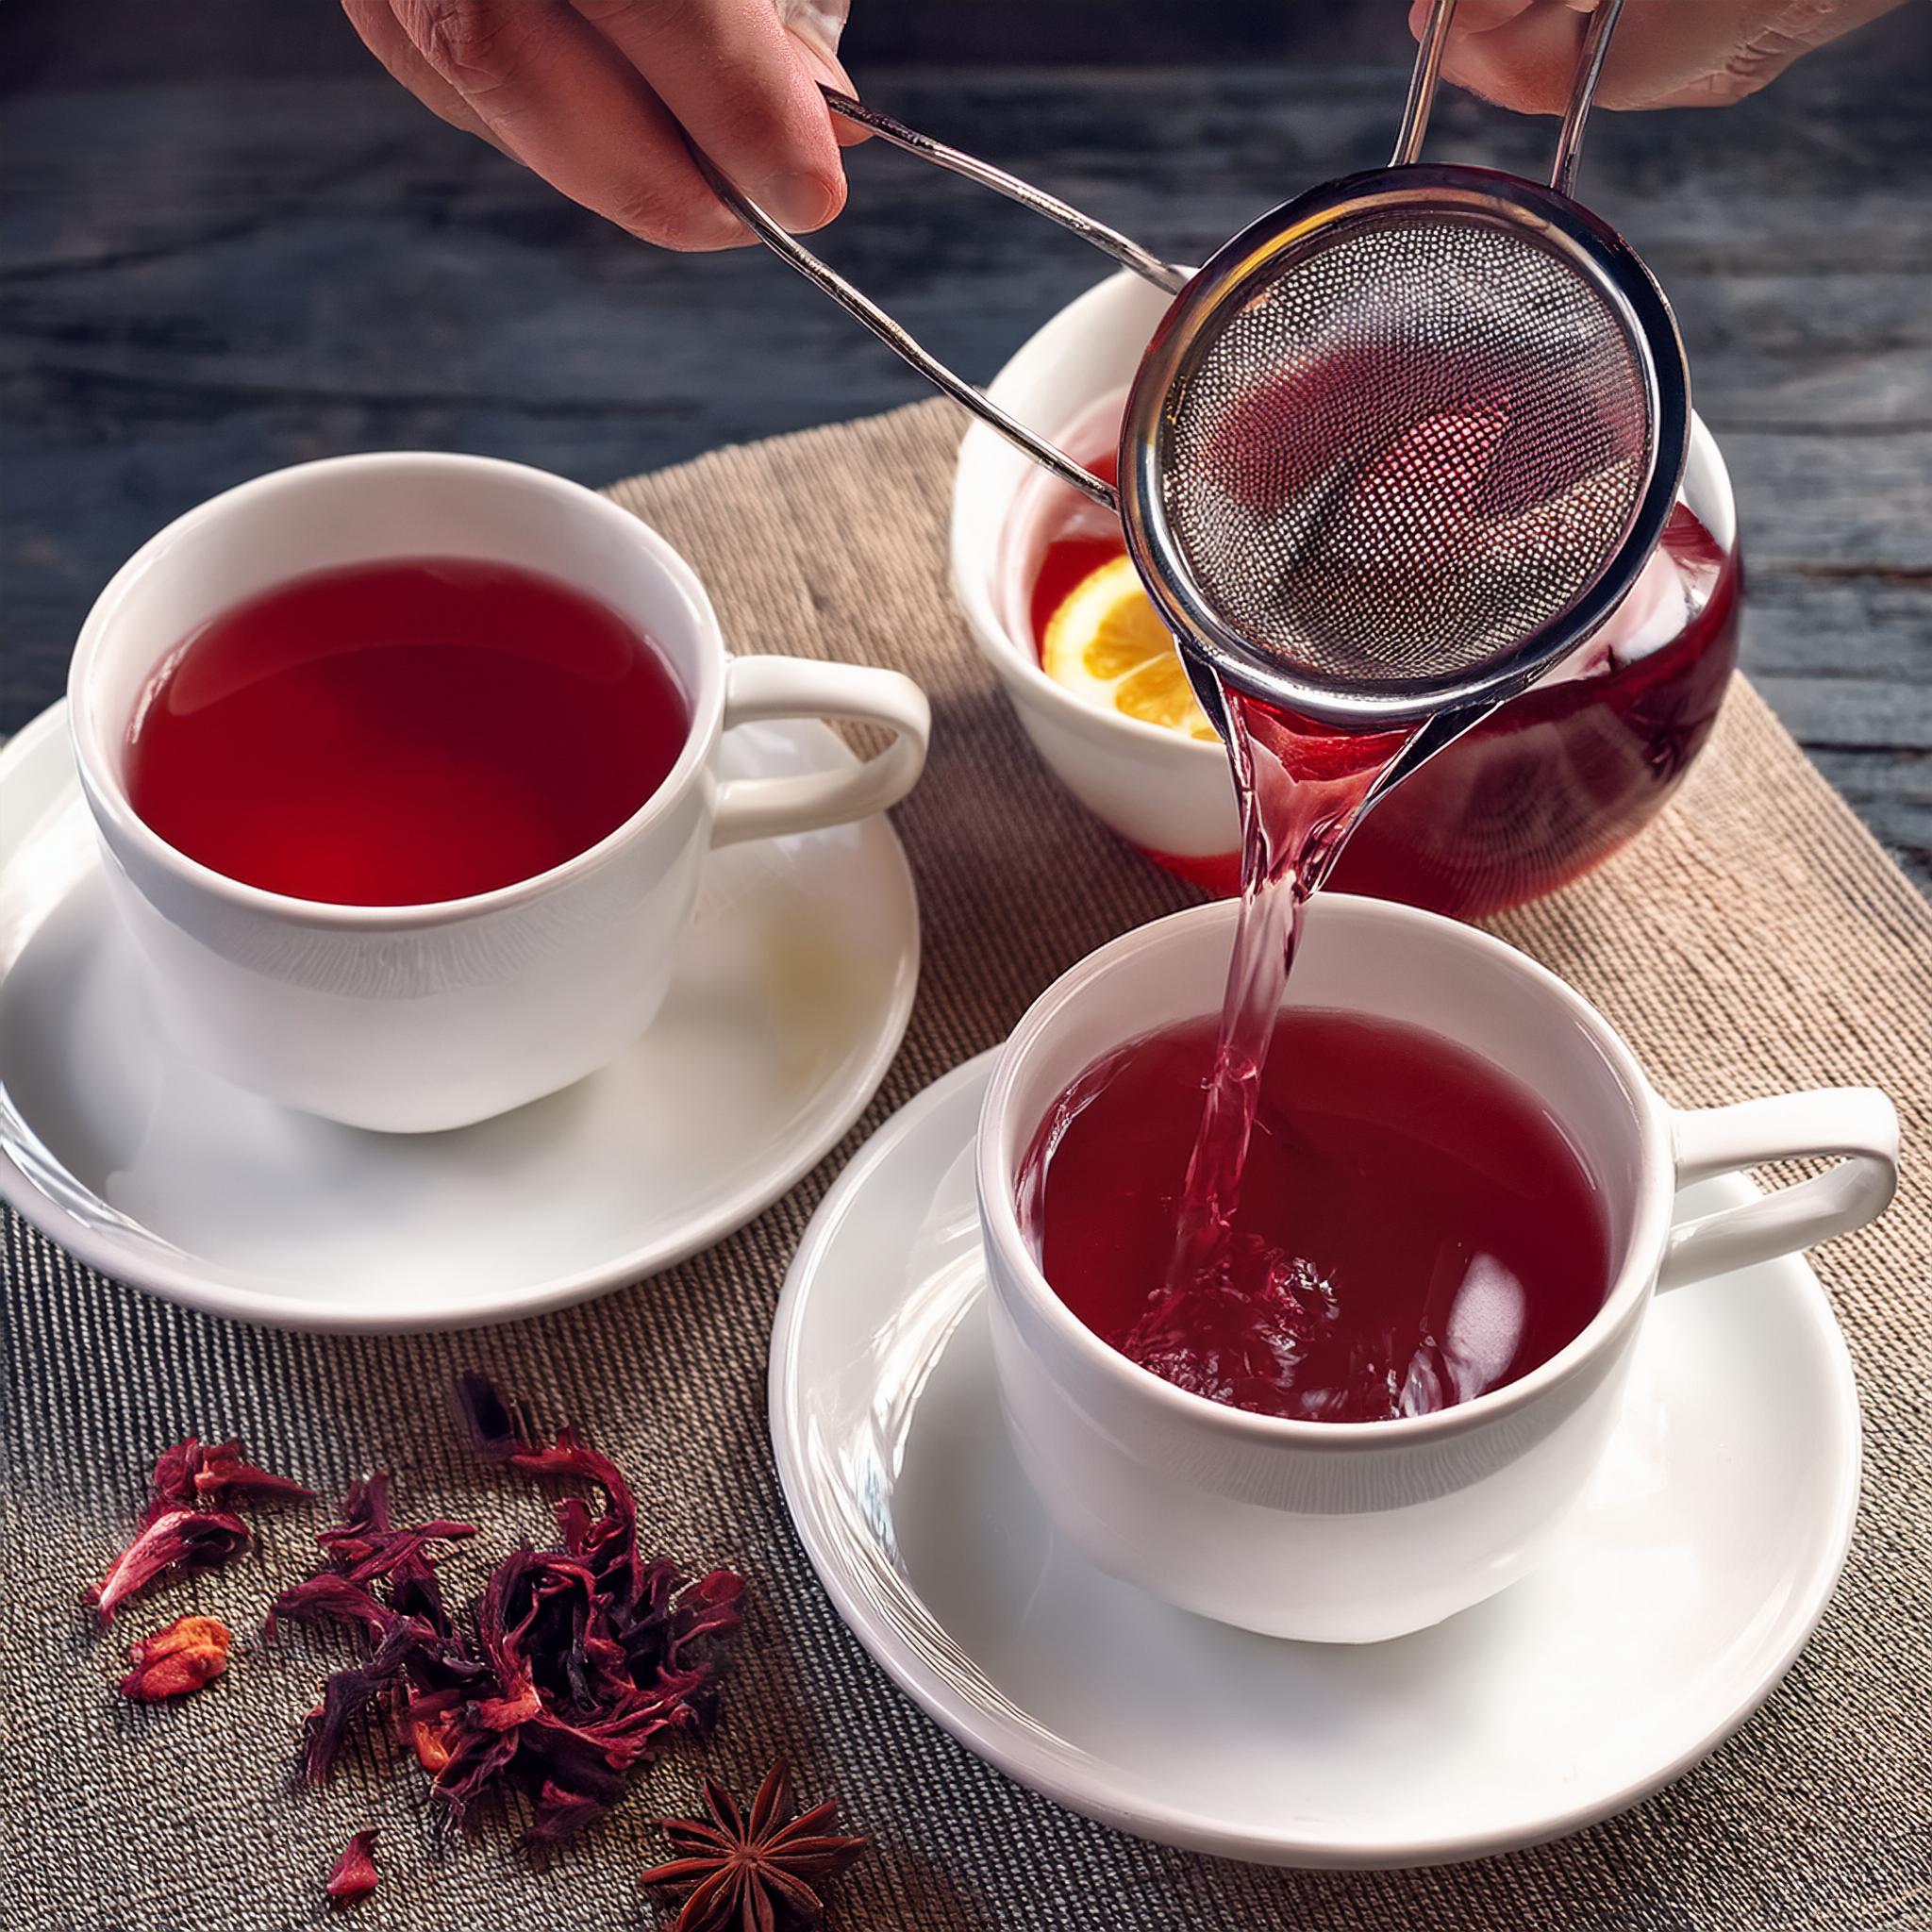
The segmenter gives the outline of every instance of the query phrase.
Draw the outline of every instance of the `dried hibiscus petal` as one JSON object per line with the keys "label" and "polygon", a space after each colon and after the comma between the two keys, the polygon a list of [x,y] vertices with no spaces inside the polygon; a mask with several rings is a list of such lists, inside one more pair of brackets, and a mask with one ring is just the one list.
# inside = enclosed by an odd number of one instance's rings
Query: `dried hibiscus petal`
{"label": "dried hibiscus petal", "polygon": [[341,1523],[319,1537],[330,1567],[280,1594],[275,1612],[360,1628],[374,1655],[331,1676],[306,1729],[305,1770],[312,1780],[328,1775],[347,1723],[366,1709],[389,1720],[459,1823],[480,1798],[516,1794],[531,1807],[526,1846],[538,1857],[608,1810],[666,1733],[701,1727],[709,1718],[720,1667],[715,1646],[740,1621],[742,1579],[722,1569],[691,1583],[671,1560],[640,1553],[637,1505],[620,1470],[566,1424],[548,1441],[539,1435],[526,1409],[479,1374],[462,1378],[460,1396],[479,1455],[530,1474],[588,1481],[602,1492],[602,1507],[569,1496],[556,1509],[560,1549],[541,1552],[525,1544],[506,1555],[485,1582],[473,1640],[457,1627],[442,1601],[430,1542],[474,1534],[468,1524],[396,1524],[390,1514],[388,1475],[379,1472],[351,1488]]}
{"label": "dried hibiscus petal", "polygon": [[304,1779],[310,1785],[321,1786],[331,1772],[352,1721],[381,1701],[398,1680],[412,1648],[420,1640],[420,1629],[410,1620],[397,1619],[367,1663],[336,1671],[326,1679],[321,1703],[305,1723]]}
{"label": "dried hibiscus petal", "polygon": [[242,1459],[239,1439],[232,1439],[201,1451],[200,1463],[192,1475],[194,1491],[198,1496],[222,1497],[237,1494],[261,1502],[311,1499],[314,1491]]}
{"label": "dried hibiscus petal", "polygon": [[197,1438],[190,1437],[183,1441],[164,1450],[157,1459],[150,1476],[149,1498],[142,1520],[146,1521],[168,1507],[192,1507],[196,1495],[194,1478],[201,1463],[202,1446]]}
{"label": "dried hibiscus petal", "polygon": [[224,1673],[232,1638],[226,1626],[216,1619],[188,1615],[129,1646],[130,1670],[121,1682],[122,1695],[135,1702],[153,1702],[188,1694]]}
{"label": "dried hibiscus petal", "polygon": [[167,1573],[193,1574],[225,1563],[248,1546],[251,1534],[240,1519],[226,1512],[174,1507],[146,1521],[100,1583],[91,1587],[87,1596],[97,1607],[102,1624],[109,1623],[119,1604],[146,1590]]}
{"label": "dried hibiscus petal", "polygon": [[312,1623],[331,1622],[363,1629],[372,1643],[379,1643],[395,1624],[408,1621],[403,1614],[376,1597],[367,1586],[356,1583],[333,1572],[325,1571],[282,1590],[272,1603],[265,1633],[273,1638],[278,1618],[287,1617]]}
{"label": "dried hibiscus petal", "polygon": [[441,1630],[450,1626],[434,1571],[434,1560],[425,1546],[431,1541],[464,1539],[476,1534],[475,1525],[439,1519],[418,1525],[398,1525],[391,1520],[388,1501],[389,1472],[377,1471],[352,1485],[345,1500],[342,1523],[320,1533],[318,1539],[335,1570],[354,1583],[366,1585],[378,1578],[390,1579],[394,1607],[408,1613],[425,1616]]}
{"label": "dried hibiscus petal", "polygon": [[325,1881],[325,1889],[334,1908],[345,1908],[372,1893],[377,1888],[378,1876],[374,1861],[373,1849],[377,1834],[375,1827],[357,1832],[335,1862]]}
{"label": "dried hibiscus petal", "polygon": [[465,1372],[458,1378],[458,1398],[477,1456],[488,1462],[505,1462],[533,1439],[533,1430],[526,1407],[515,1398],[508,1396],[486,1375],[475,1370]]}
{"label": "dried hibiscus petal", "polygon": [[231,1494],[267,1500],[306,1497],[312,1493],[298,1484],[244,1461],[236,1439],[208,1448],[192,1436],[161,1452],[151,1472],[148,1496],[131,1542],[87,1597],[97,1607],[103,1623],[110,1622],[116,1607],[173,1570],[187,1574],[224,1563],[247,1547],[250,1538],[246,1525],[229,1510],[209,1506]]}

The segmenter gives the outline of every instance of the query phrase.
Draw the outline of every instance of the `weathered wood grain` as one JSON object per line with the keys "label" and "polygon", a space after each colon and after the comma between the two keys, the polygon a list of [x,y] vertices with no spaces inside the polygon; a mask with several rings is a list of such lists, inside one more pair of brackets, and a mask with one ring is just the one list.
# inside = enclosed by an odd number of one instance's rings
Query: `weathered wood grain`
{"label": "weathered wood grain", "polygon": [[[449,132],[375,73],[364,78],[30,88],[0,103],[0,729],[14,727],[56,694],[75,625],[106,575],[148,532],[208,492],[279,463],[341,450],[427,444],[508,455],[594,482],[731,441],[891,406],[919,392],[915,379],[815,294],[762,256],[674,259],[626,242],[499,158]],[[1602,119],[1592,132],[1585,192],[1650,258],[1680,309],[1703,408],[1737,474],[1752,573],[1747,656],[1788,722],[1920,881],[1932,884],[1932,17],[1909,8],[1733,111]],[[1200,253],[1264,207],[1324,175],[1382,159],[1402,92],[1397,67],[1285,64],[1174,71],[874,71],[867,91],[911,119],[1011,165],[1178,257]],[[1017,211],[899,156],[856,155],[853,207],[823,244],[854,276],[970,373],[988,374],[1040,320],[1096,275],[1091,256]],[[1536,172],[1551,129],[1445,99],[1434,152]]]}

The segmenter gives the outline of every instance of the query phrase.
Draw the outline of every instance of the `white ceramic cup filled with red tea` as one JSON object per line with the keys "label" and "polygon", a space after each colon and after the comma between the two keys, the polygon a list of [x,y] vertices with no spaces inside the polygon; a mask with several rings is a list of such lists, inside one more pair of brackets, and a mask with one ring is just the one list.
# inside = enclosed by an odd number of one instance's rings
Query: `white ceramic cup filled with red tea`
{"label": "white ceramic cup filled with red tea", "polygon": [[[1551,974],[1496,940],[1435,913],[1334,893],[1312,900],[1267,1065],[1241,1195],[1212,1282],[1169,1296],[1177,1209],[1211,1059],[1237,908],[1205,905],[1126,934],[1066,973],[1025,1014],[1000,1055],[980,1119],[975,1165],[998,1381],[1019,1456],[1055,1524],[1102,1568],[1180,1607],[1256,1631],[1309,1641],[1374,1641],[1427,1626],[1504,1589],[1542,1557],[1609,1441],[1654,1297],[1845,1232],[1880,1213],[1895,1187],[1898,1124],[1890,1100],[1867,1088],[1792,1093],[1700,1112],[1668,1107],[1606,1019]],[[1781,1158],[1838,1156],[1826,1173],[1673,1229],[1678,1187]]]}
{"label": "white ceramic cup filled with red tea", "polygon": [[[921,773],[930,721],[919,688],[886,670],[771,657],[731,658],[700,581],[662,536],[581,486],[517,464],[445,454],[391,454],[333,458],[268,475],[203,504],[155,536],[111,579],[86,620],[69,674],[70,726],[84,792],[103,842],[109,892],[144,961],[158,1020],[188,1056],[241,1087],[292,1108],[365,1128],[414,1132],[467,1125],[558,1090],[605,1065],[648,1024],[663,998],[709,848],[854,821],[897,803]],[[878,757],[799,775],[720,780],[718,743],[735,724],[799,716],[865,720],[892,735]]]}

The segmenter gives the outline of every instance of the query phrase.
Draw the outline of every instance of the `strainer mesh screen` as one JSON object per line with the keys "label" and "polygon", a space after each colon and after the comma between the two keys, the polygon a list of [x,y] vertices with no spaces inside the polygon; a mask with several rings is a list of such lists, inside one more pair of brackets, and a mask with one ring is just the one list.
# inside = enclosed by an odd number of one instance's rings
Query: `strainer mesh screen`
{"label": "strainer mesh screen", "polygon": [[1381,688],[1473,673],[1528,640],[1584,593],[1620,548],[1647,483],[1654,433],[1646,372],[1618,313],[1585,273],[1533,238],[1449,210],[1414,210],[1315,238],[1269,269],[1261,285],[1203,324],[1203,341],[1167,399],[1160,482],[1171,533],[1206,605],[1284,671]]}

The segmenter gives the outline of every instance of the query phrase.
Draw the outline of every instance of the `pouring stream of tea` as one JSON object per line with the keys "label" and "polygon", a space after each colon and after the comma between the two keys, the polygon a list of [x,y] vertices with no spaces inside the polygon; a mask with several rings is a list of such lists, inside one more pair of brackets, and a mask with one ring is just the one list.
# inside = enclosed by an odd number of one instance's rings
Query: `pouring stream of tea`
{"label": "pouring stream of tea", "polygon": [[1258,1101],[1260,1075],[1299,939],[1303,909],[1340,855],[1376,781],[1420,727],[1344,736],[1306,724],[1222,684],[1220,695],[1241,824],[1241,898],[1215,1056],[1203,1113],[1181,1195],[1174,1253],[1166,1279],[1169,1297],[1185,1295],[1208,1281],[1236,1208]]}

